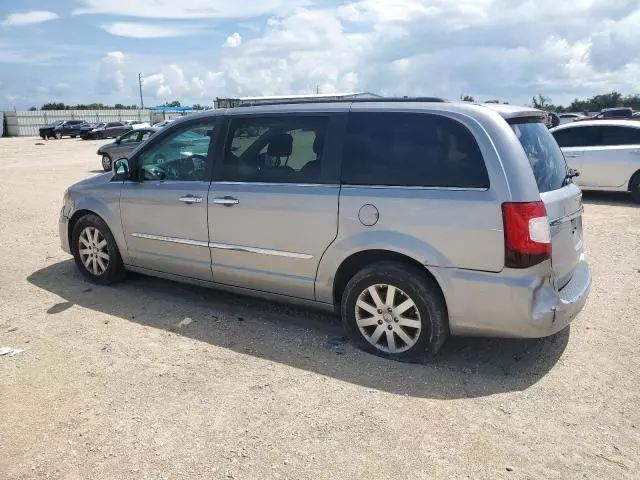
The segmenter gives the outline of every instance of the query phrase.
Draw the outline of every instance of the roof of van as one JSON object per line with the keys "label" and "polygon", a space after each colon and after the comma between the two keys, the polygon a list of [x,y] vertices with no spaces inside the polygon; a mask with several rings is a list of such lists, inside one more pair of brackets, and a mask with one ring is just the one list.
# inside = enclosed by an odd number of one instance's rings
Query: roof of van
{"label": "roof of van", "polygon": [[214,110],[208,110],[202,113],[192,114],[185,117],[223,115],[240,115],[266,113],[280,114],[288,112],[337,112],[349,110],[356,111],[375,109],[382,111],[417,111],[423,109],[447,111],[469,114],[478,113],[489,110],[496,112],[505,119],[522,118],[532,118],[539,119],[544,116],[544,112],[533,108],[505,104],[460,102],[445,102],[440,99],[429,100],[411,99],[388,99],[382,98],[354,102],[347,100],[324,102],[286,102],[264,105],[241,106],[233,108]]}

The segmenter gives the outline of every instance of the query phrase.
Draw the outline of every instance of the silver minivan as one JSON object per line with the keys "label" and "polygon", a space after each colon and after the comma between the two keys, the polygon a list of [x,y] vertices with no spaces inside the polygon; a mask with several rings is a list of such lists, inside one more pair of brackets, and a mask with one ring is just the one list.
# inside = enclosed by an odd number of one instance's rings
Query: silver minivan
{"label": "silver minivan", "polygon": [[450,334],[507,337],[544,337],[564,329],[583,307],[590,289],[591,274],[583,252],[581,194],[558,146],[544,124],[542,111],[512,106],[383,100],[269,105],[204,112],[172,123],[114,166],[114,171],[79,182],[66,190],[60,220],[61,247],[73,256],[80,271],[95,283],[112,284],[131,271],[339,312],[348,335],[356,344],[373,353],[404,359],[435,355]]}

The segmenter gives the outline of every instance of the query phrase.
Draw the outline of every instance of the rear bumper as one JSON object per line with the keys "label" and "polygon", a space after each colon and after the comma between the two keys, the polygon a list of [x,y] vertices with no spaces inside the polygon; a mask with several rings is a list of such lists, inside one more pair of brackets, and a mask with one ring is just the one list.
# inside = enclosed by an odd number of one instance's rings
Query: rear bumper
{"label": "rear bumper", "polygon": [[537,338],[552,335],[568,326],[583,308],[590,290],[592,279],[588,264],[583,256],[574,271],[570,282],[558,292],[552,284],[550,274],[550,264],[546,262],[526,271],[512,270],[507,269],[499,273],[474,272],[451,269],[437,269],[433,272],[442,287],[446,299],[449,312],[451,334],[462,335],[525,338]]}

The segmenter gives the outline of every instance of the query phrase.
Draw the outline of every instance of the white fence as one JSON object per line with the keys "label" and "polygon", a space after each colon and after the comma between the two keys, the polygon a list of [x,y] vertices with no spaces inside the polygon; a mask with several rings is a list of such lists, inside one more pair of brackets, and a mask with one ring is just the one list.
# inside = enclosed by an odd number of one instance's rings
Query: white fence
{"label": "white fence", "polygon": [[6,129],[5,134],[8,136],[37,136],[39,126],[59,120],[77,119],[86,121],[91,123],[96,122],[105,122],[127,120],[151,121],[151,111],[147,110],[135,110],[131,109],[121,110],[114,110],[46,110],[32,111],[4,112]]}

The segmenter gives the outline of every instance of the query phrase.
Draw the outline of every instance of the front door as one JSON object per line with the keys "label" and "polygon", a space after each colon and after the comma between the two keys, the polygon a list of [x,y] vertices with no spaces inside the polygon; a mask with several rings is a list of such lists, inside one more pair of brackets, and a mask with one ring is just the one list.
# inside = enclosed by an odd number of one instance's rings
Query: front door
{"label": "front door", "polygon": [[121,215],[129,255],[134,266],[204,280],[212,280],[211,259],[208,246],[207,201],[212,159],[209,148],[215,121],[211,118],[183,123],[166,131],[135,155],[132,161],[139,181],[124,183],[120,199]]}
{"label": "front door", "polygon": [[339,146],[337,140],[340,122],[344,117],[319,114],[312,116],[295,115],[242,117],[232,116],[227,129],[228,133],[214,169],[214,178],[208,198],[210,244],[212,255],[214,282],[307,299],[314,299],[314,285],[318,264],[324,252],[337,235],[339,187]]}

